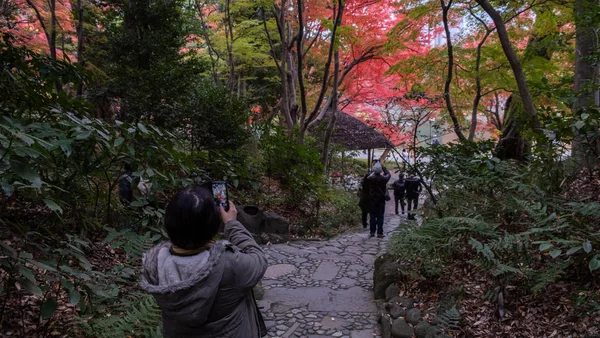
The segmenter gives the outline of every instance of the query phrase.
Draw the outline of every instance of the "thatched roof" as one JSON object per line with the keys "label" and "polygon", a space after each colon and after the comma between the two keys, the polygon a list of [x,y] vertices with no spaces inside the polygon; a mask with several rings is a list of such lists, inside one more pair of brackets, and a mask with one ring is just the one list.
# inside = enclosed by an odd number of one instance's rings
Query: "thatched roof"
{"label": "thatched roof", "polygon": [[388,139],[382,134],[358,119],[339,110],[336,117],[336,122],[334,132],[332,138],[333,143],[344,146],[348,150],[359,150],[381,148],[387,147],[390,143]]}

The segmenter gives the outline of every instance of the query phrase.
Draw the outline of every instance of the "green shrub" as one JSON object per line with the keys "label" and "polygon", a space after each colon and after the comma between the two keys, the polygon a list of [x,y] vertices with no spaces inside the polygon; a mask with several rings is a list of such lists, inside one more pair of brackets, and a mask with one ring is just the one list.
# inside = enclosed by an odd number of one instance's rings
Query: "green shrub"
{"label": "green shrub", "polygon": [[326,205],[323,209],[319,218],[323,232],[327,235],[331,235],[339,232],[344,227],[352,226],[359,224],[361,215],[360,209],[358,206],[358,198],[355,193],[330,188],[326,193],[325,199],[322,203]]}
{"label": "green shrub", "polygon": [[414,230],[402,232],[394,236],[390,245],[390,251],[404,260],[412,261],[416,270],[421,272],[438,271],[456,261],[471,264],[487,275],[500,286],[517,284],[526,286],[535,294],[571,273],[573,269],[578,269],[582,284],[600,269],[600,256],[597,248],[600,244],[600,203],[588,201],[574,202],[556,193],[554,184],[535,185],[540,182],[536,172],[542,169],[531,167],[539,164],[534,163],[524,166],[494,158],[489,143],[435,147],[431,152],[432,160],[424,170],[429,177],[434,177],[439,203],[426,213],[422,225]]}
{"label": "green shrub", "polygon": [[310,192],[315,192],[316,188],[324,182],[323,169],[318,151],[309,145],[300,145],[283,133],[282,130],[277,129],[272,133],[268,133],[262,136],[260,143],[264,154],[263,159],[267,175],[280,179],[282,187],[289,189],[291,193],[297,196],[303,196]]}

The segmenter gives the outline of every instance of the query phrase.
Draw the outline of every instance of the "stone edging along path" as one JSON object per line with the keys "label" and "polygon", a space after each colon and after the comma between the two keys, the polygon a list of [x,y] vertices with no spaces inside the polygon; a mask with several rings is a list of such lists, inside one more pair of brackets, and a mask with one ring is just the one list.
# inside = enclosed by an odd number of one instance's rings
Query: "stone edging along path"
{"label": "stone edging along path", "polygon": [[262,282],[265,293],[263,299],[258,302],[265,319],[268,330],[268,337],[295,337],[322,338],[326,337],[365,338],[381,337],[377,314],[377,308],[373,298],[373,274],[375,258],[384,252],[390,235],[405,215],[397,216],[393,214],[393,203],[387,203],[384,229],[385,239],[369,238],[369,229],[342,235],[329,241],[315,242],[298,241],[285,244],[268,245],[263,247],[268,258],[269,265]]}

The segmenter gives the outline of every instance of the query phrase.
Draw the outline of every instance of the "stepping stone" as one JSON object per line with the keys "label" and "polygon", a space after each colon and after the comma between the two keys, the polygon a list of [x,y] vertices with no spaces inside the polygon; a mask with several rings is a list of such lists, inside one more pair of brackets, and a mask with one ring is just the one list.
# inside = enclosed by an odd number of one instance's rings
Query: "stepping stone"
{"label": "stepping stone", "polygon": [[332,246],[326,246],[322,248],[321,249],[320,251],[327,253],[339,253],[343,252],[343,250],[339,248]]}
{"label": "stepping stone", "polygon": [[349,270],[353,270],[362,271],[369,269],[365,267],[363,267],[365,266],[353,264],[348,267]]}
{"label": "stepping stone", "polygon": [[321,328],[325,330],[333,329],[340,330],[344,329],[344,327],[347,323],[343,318],[339,318],[334,316],[325,316],[321,322]]}
{"label": "stepping stone", "polygon": [[360,287],[355,287],[345,290],[340,290],[336,291],[329,288],[321,287],[299,287],[294,289],[278,288],[272,288],[265,291],[264,300],[296,308],[308,305],[308,311],[315,312],[328,312],[333,311],[338,312],[347,311],[354,308],[356,312],[375,313],[377,308],[372,300],[372,292]]}
{"label": "stepping stone", "polygon": [[329,280],[327,281],[333,280],[336,276],[340,269],[335,263],[326,261],[320,264],[313,274],[312,279],[317,280]]}
{"label": "stepping stone", "polygon": [[266,279],[276,279],[279,277],[290,274],[296,271],[296,267],[294,265],[288,264],[277,264],[268,267],[264,275],[265,280]]}
{"label": "stepping stone", "polygon": [[275,260],[282,261],[286,259],[286,256],[282,255],[282,254],[272,251],[267,253],[269,254],[268,255],[275,259]]}
{"label": "stepping stone", "polygon": [[345,277],[337,280],[337,284],[339,284],[349,286],[353,286],[356,284],[356,280],[349,278]]}
{"label": "stepping stone", "polygon": [[375,257],[371,255],[365,254],[366,255],[362,255],[360,258],[364,264],[365,263],[367,265],[373,265],[375,260]]}
{"label": "stepping stone", "polygon": [[360,330],[356,331],[352,331],[350,335],[351,338],[372,338],[376,335],[373,335],[373,330]]}

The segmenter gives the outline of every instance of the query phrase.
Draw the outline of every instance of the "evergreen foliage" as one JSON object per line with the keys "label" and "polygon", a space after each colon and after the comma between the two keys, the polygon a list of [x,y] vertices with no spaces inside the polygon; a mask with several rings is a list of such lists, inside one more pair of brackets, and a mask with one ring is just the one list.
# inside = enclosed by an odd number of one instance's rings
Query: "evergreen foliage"
{"label": "evergreen foliage", "polygon": [[395,235],[390,244],[390,251],[401,259],[412,261],[416,270],[431,278],[431,271],[439,273],[451,262],[464,262],[472,265],[487,275],[500,286],[516,284],[527,288],[535,294],[543,292],[547,286],[556,282],[567,276],[573,277],[573,269],[578,269],[580,283],[585,284],[597,271],[600,267],[597,263],[598,252],[596,248],[600,243],[600,215],[597,202],[571,201],[564,192],[558,195],[555,182],[544,183],[544,178],[537,177],[539,162],[524,167],[508,161],[501,161],[491,156],[489,143],[459,145],[431,150],[432,160],[425,169],[428,175],[435,177],[439,201],[434,210],[426,212],[426,218],[420,227]]}

